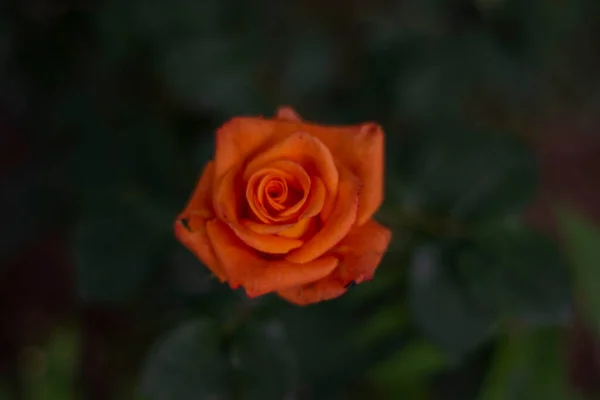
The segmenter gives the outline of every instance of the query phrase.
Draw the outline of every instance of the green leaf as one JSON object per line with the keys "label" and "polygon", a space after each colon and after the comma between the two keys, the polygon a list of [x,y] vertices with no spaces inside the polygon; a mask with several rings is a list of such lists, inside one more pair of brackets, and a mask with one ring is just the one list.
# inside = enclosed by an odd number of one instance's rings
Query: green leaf
{"label": "green leaf", "polygon": [[571,294],[568,272],[556,244],[541,235],[518,224],[514,226],[504,226],[495,224],[473,232],[473,237],[454,240],[439,240],[416,250],[411,267],[410,295],[412,311],[420,328],[451,355],[458,357],[480,343],[492,332],[491,328],[502,322],[515,323],[530,326],[563,326],[570,320]]}
{"label": "green leaf", "polygon": [[374,315],[368,317],[357,329],[352,335],[354,341],[359,348],[365,348],[373,343],[377,343],[383,339],[393,334],[397,335],[408,328],[408,318],[406,308],[403,304],[399,305],[382,305]]}
{"label": "green leaf", "polygon": [[318,32],[312,32],[301,35],[293,40],[287,48],[288,53],[282,73],[280,92],[280,98],[288,104],[300,105],[302,101],[314,104],[317,96],[323,96],[324,91],[330,89],[336,70],[334,45],[329,37]]}
{"label": "green leaf", "polygon": [[381,378],[387,377],[390,382],[394,379],[403,380],[417,379],[422,378],[426,375],[436,373],[446,366],[445,358],[438,348],[425,341],[414,341],[409,343],[393,355],[387,360],[379,364],[373,369],[373,373]]}
{"label": "green leaf", "polygon": [[174,99],[187,109],[195,111],[208,110],[226,115],[247,114],[262,111],[262,102],[261,94],[255,79],[258,69],[260,59],[256,51],[250,51],[240,38],[234,37],[212,37],[198,36],[184,39],[174,42],[165,55],[161,73],[168,88]]}
{"label": "green leaf", "polygon": [[295,398],[299,389],[298,372],[295,356],[288,342],[284,325],[275,321],[251,321],[240,326],[229,332],[225,331],[213,320],[201,319],[184,323],[173,331],[151,352],[141,377],[141,392],[147,400],[204,398],[277,400],[287,398]]}
{"label": "green leaf", "polygon": [[369,370],[368,375],[369,380],[389,394],[390,398],[399,398],[404,397],[412,399],[428,399],[428,379],[435,374],[447,366],[446,361],[444,356],[437,347],[425,341],[418,340],[410,342],[400,350],[396,352],[386,360],[379,363]]}
{"label": "green leaf", "polygon": [[73,184],[80,201],[81,216],[76,222],[73,246],[77,270],[78,291],[84,301],[101,302],[120,302],[129,300],[142,289],[149,275],[160,262],[160,254],[173,240],[172,223],[183,199],[178,198],[181,170],[177,155],[177,147],[160,120],[147,115],[133,113],[114,124],[96,114],[88,102],[83,110],[87,119],[72,122],[82,131],[81,139],[72,160]]}
{"label": "green leaf", "polygon": [[570,282],[567,267],[556,243],[532,230],[517,225],[512,227],[498,226],[479,230],[477,235],[472,238],[472,245],[460,254],[458,265],[461,275],[467,283],[472,297],[481,304],[485,304],[496,312],[498,316],[534,326],[547,325],[563,325],[568,322],[570,316],[571,302]]}
{"label": "green leaf", "polygon": [[494,315],[484,308],[470,296],[464,285],[453,272],[456,254],[451,251],[435,246],[424,246],[416,250],[411,266],[411,272],[409,292],[410,308],[416,323],[423,333],[437,344],[455,361],[488,338],[491,333],[495,320]]}
{"label": "green leaf", "polygon": [[[473,111],[485,106],[499,108],[510,115],[517,113],[531,104],[531,100],[536,94],[536,78],[527,65],[511,56],[486,31],[467,30],[450,35],[439,35],[436,40],[424,41],[420,48],[415,49],[411,63],[398,74],[395,84],[395,104],[397,111],[420,123],[460,119],[469,123],[473,123]],[[515,103],[521,106],[515,109]]]}
{"label": "green leaf", "polygon": [[497,346],[491,368],[478,398],[480,400],[503,400],[507,399],[522,400],[536,399],[559,400],[572,400],[579,399],[570,390],[566,378],[563,338],[563,334],[555,329],[544,329],[542,330],[518,331],[501,338]]}
{"label": "green leaf", "polygon": [[277,321],[268,321],[264,322],[252,322],[242,328],[237,334],[232,345],[231,356],[238,399],[273,400],[291,398],[296,398],[299,387],[297,361],[288,341],[287,333],[283,324]]}
{"label": "green leaf", "polygon": [[26,371],[27,386],[30,391],[31,398],[35,400],[52,399],[60,399],[71,400],[76,398],[75,389],[75,376],[79,360],[79,342],[78,331],[62,328],[55,331],[44,348],[29,348],[29,367]]}
{"label": "green leaf", "polygon": [[600,258],[600,230],[590,220],[586,220],[584,216],[572,210],[562,208],[558,212],[560,230],[564,240],[566,253],[570,266],[573,279],[574,289],[582,303],[590,324],[595,328],[596,332],[600,332],[600,270],[599,266]]}
{"label": "green leaf", "polygon": [[131,300],[135,294],[139,293],[150,274],[159,264],[157,257],[165,238],[170,232],[167,224],[162,230],[153,225],[156,221],[145,219],[135,214],[136,208],[115,205],[112,210],[108,209],[101,213],[86,216],[77,223],[74,235],[74,253],[77,270],[77,289],[82,300],[86,302],[123,302]]}
{"label": "green leaf", "polygon": [[[348,388],[365,374],[365,368],[368,357],[378,357],[376,353],[380,351],[372,346],[365,350],[359,347],[350,332],[359,330],[360,320],[351,309],[344,307],[344,300],[341,298],[320,304],[316,307],[303,307],[285,306],[280,314],[284,320],[296,356],[298,360],[303,387],[303,391],[307,397],[317,400],[327,400],[337,398],[341,390]],[[386,352],[389,348],[386,346],[381,352]]]}
{"label": "green leaf", "polygon": [[232,383],[230,373],[230,364],[223,346],[222,333],[218,325],[213,320],[201,319],[186,322],[172,331],[152,350],[141,375],[141,385],[140,389],[143,397],[148,400],[178,400],[218,398],[223,399],[230,399],[232,395]]}
{"label": "green leaf", "polygon": [[0,262],[10,260],[17,255],[44,229],[46,229],[51,221],[51,215],[57,211],[51,206],[56,206],[53,196],[57,196],[55,192],[49,192],[40,185],[40,176],[28,168],[13,174],[4,177],[0,183],[0,190],[3,194],[0,198],[1,215],[3,222],[0,228],[0,235],[4,238],[0,243]]}
{"label": "green leaf", "polygon": [[423,134],[411,136],[398,145],[399,151],[395,156],[395,166],[401,180],[399,186],[403,200],[403,207],[407,213],[421,215],[426,217],[449,218],[461,221],[477,221],[498,218],[518,212],[529,202],[537,182],[537,168],[531,152],[519,142],[506,134],[487,134],[468,131],[449,125],[445,127],[434,127]]}

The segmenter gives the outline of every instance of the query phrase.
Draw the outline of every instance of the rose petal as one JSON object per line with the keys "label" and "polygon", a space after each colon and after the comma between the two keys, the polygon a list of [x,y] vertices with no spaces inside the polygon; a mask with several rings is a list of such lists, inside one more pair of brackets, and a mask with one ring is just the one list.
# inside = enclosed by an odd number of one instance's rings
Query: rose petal
{"label": "rose petal", "polygon": [[328,251],[345,237],[356,220],[356,216],[358,196],[360,185],[356,178],[349,171],[344,168],[340,168],[340,180],[334,208],[332,214],[319,231],[299,248],[290,252],[286,257],[288,261],[301,264],[311,261],[319,257]]}
{"label": "rose petal", "polygon": [[261,252],[272,254],[284,254],[288,253],[292,250],[301,247],[304,243],[302,240],[266,234],[259,234],[248,229],[239,223],[235,222],[230,222],[229,226],[241,240],[249,246]]}
{"label": "rose petal", "polygon": [[298,113],[290,107],[286,106],[281,106],[283,107],[279,107],[276,113],[276,118],[279,119],[287,121],[296,122],[302,122],[302,120]]}
{"label": "rose petal", "polygon": [[234,168],[227,173],[215,186],[213,199],[215,210],[219,218],[229,225],[236,235],[248,245],[259,251],[272,254],[283,254],[287,253],[291,250],[302,246],[304,241],[272,235],[266,235],[257,233],[243,226],[238,219],[238,210],[239,206],[236,191],[235,191],[238,175],[238,170]]}
{"label": "rose petal", "polygon": [[346,160],[363,185],[359,194],[359,208],[357,212],[357,224],[362,225],[375,213],[382,203],[384,194],[384,137],[383,132],[380,126],[372,123],[362,125],[357,135],[355,136],[353,145],[344,152]]}
{"label": "rose petal", "polygon": [[189,231],[181,220],[177,220],[174,226],[176,238],[189,250],[222,282],[227,281],[227,276],[225,272],[222,268],[214,253],[213,247],[208,237],[206,229],[206,220],[201,221],[205,224],[197,226],[194,231]]}
{"label": "rose petal", "polygon": [[356,175],[363,186],[359,194],[359,204],[357,214],[357,225],[362,225],[376,212],[383,200],[384,176],[384,136],[381,127],[374,123],[366,123],[358,126],[342,127],[329,127],[313,125],[304,128],[327,146],[335,157],[339,160],[339,164],[346,166]]}
{"label": "rose petal", "polygon": [[217,182],[231,169],[244,164],[250,156],[254,155],[266,146],[269,146],[281,139],[281,135],[277,135],[274,124],[267,120],[255,117],[236,117],[223,125],[217,132],[216,138],[215,161],[215,174]]}
{"label": "rose petal", "polygon": [[177,239],[201,260],[203,264],[213,272],[222,283],[227,280],[226,275],[215,256],[206,232],[206,221],[214,217],[212,206],[212,191],[214,175],[214,162],[209,162],[204,169],[193,193],[185,209],[178,217],[174,225],[175,235]]}
{"label": "rose petal", "polygon": [[212,190],[214,182],[214,162],[210,161],[205,166],[202,172],[194,190],[185,208],[178,218],[185,218],[190,219],[189,225],[193,230],[194,219],[192,214],[201,214],[207,217],[206,219],[210,218],[213,211],[212,202]]}
{"label": "rose petal", "polygon": [[336,257],[326,256],[308,263],[299,265],[282,260],[267,260],[246,247],[221,220],[212,220],[207,223],[208,236],[214,245],[215,253],[228,277],[232,287],[243,286],[249,297],[256,297],[273,291],[282,290],[324,278],[336,268],[338,261]]}
{"label": "rose petal", "polygon": [[[323,126],[303,122],[293,110],[283,107],[274,120],[252,117],[240,117],[232,119],[218,131],[215,161],[215,173],[218,181],[233,166],[240,165],[296,132],[302,130],[319,139],[341,163],[353,171],[364,185],[359,195],[359,206],[356,223],[360,225],[366,222],[379,207],[383,198],[384,162],[384,136],[381,127],[373,123],[368,123],[355,126]],[[331,202],[324,209],[325,214],[331,211]]]}
{"label": "rose petal", "polygon": [[281,236],[289,238],[299,238],[303,236],[308,230],[310,228],[311,220],[310,218],[305,218],[300,220],[294,224],[290,225],[283,230],[277,233]]}
{"label": "rose petal", "polygon": [[[246,196],[249,205],[252,210],[260,220],[266,223],[291,221],[305,204],[311,192],[311,180],[302,166],[294,162],[286,160],[272,162],[268,167],[260,170],[252,174],[246,174],[243,179],[248,181],[247,185]],[[293,205],[284,207],[280,212],[273,215],[260,204],[261,202],[257,192],[261,190],[256,183],[264,174],[275,173],[278,171],[288,180],[288,184],[297,191],[302,193],[302,197]]]}
{"label": "rose petal", "polygon": [[[284,210],[286,206],[276,201],[270,196],[267,194],[271,186],[278,184],[283,186],[287,197],[287,184],[284,184],[285,178],[281,178],[276,175],[265,175],[261,180],[258,186],[256,187],[259,200],[260,204],[264,206],[265,199],[270,208],[274,209],[275,211],[279,211]],[[281,179],[275,183],[274,182],[275,179]]]}
{"label": "rose petal", "polygon": [[335,274],[346,284],[351,281],[358,283],[372,279],[375,271],[388,247],[391,237],[391,231],[375,221],[371,219],[361,226],[356,226],[352,228],[347,236],[330,252],[340,258],[340,264]]}
{"label": "rose petal", "polygon": [[348,284],[371,280],[389,244],[391,237],[391,232],[373,220],[369,220],[363,226],[355,226],[350,232],[331,252],[340,258],[340,263],[334,272],[326,277],[316,282],[277,292],[282,298],[299,305],[305,305],[335,298],[341,295],[347,291]]}
{"label": "rose petal", "polygon": [[307,201],[306,202],[307,205],[302,214],[299,218],[307,218],[315,216],[321,212],[324,206],[326,198],[326,190],[322,180],[315,176],[312,180],[312,187]]}
{"label": "rose petal", "polygon": [[347,290],[339,280],[333,277],[326,277],[316,282],[276,292],[279,296],[292,303],[302,306],[336,298],[344,294]]}
{"label": "rose petal", "polygon": [[277,234],[287,229],[294,224],[268,224],[257,222],[247,219],[243,219],[239,222],[245,227],[257,233],[262,234]]}
{"label": "rose petal", "polygon": [[337,187],[339,178],[337,169],[332,155],[326,146],[318,139],[306,132],[302,131],[298,131],[286,137],[284,140],[258,155],[249,162],[246,168],[245,176],[273,162],[280,160],[287,160],[296,162],[306,168],[312,169],[315,171],[308,171],[311,176],[315,175],[322,179],[325,186],[329,194],[333,196],[337,191]]}

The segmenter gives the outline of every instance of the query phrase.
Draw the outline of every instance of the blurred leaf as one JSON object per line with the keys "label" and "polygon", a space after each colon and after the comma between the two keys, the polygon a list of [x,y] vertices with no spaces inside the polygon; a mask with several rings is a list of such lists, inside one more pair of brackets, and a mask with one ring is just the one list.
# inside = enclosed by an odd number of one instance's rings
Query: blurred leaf
{"label": "blurred leaf", "polygon": [[408,328],[408,316],[404,305],[381,305],[380,309],[373,315],[368,318],[353,334],[356,344],[361,347],[380,341],[384,338],[393,334],[397,335],[404,330]]}
{"label": "blurred leaf", "polygon": [[260,112],[262,105],[261,93],[256,81],[260,57],[256,50],[247,48],[240,38],[232,37],[213,37],[197,36],[184,39],[173,43],[165,56],[161,72],[168,88],[176,100],[187,109],[195,111],[201,111],[205,109],[225,115],[246,114]]}
{"label": "blurred leaf", "polygon": [[[179,159],[178,146],[165,121],[153,115],[149,115],[134,109],[122,117],[108,118],[100,115],[92,103],[73,110],[84,115],[82,119],[73,121],[75,128],[81,130],[80,140],[72,158],[72,172],[75,186],[80,192],[86,206],[93,205],[101,206],[107,199],[114,199],[115,195],[120,196],[125,191],[130,191],[132,187],[142,187],[161,200],[169,199],[175,193],[181,180],[183,165]],[[66,107],[77,105],[67,102]]]}
{"label": "blurred leaf", "polygon": [[[521,55],[539,63],[547,62],[564,51],[569,49],[562,46],[569,46],[577,37],[577,28],[590,23],[586,1],[575,0],[561,4],[549,3],[543,0],[534,0],[526,4],[517,0],[503,0],[501,4],[491,8],[486,12],[494,27],[497,35],[502,39],[505,44],[514,47],[519,46]],[[508,32],[509,26],[513,32]]]}
{"label": "blurred leaf", "polygon": [[281,98],[284,103],[298,105],[307,102],[314,102],[316,97],[323,94],[332,84],[336,74],[335,48],[331,38],[317,32],[311,32],[300,36],[287,46],[288,55],[283,68],[280,91]]}
{"label": "blurred leaf", "polygon": [[150,3],[142,0],[132,2],[135,6],[136,23],[134,27],[142,38],[148,41],[160,42],[170,40],[174,37],[204,33],[208,34],[222,31],[227,3],[214,0],[210,0],[199,2],[192,0],[172,0],[167,3],[154,2]]}
{"label": "blurred leaf", "polygon": [[74,392],[75,386],[75,376],[79,360],[79,338],[77,332],[63,328],[55,331],[45,348],[41,349],[30,349],[30,361],[27,378],[32,400],[60,399],[71,400],[78,398]]}
{"label": "blurred leaf", "polygon": [[[303,387],[303,395],[316,400],[345,399],[344,390],[348,388],[365,374],[365,369],[369,357],[379,356],[371,346],[368,350],[369,354],[357,346],[352,334],[358,327],[359,320],[352,310],[342,306],[344,299],[335,300],[323,303],[315,307],[298,307],[283,305],[280,314],[289,333],[291,344],[298,359]],[[381,351],[389,350],[386,344]]]}
{"label": "blurred leaf", "polygon": [[497,311],[499,317],[503,317],[533,326],[550,325],[564,325],[569,321],[571,305],[571,295],[568,271],[556,243],[532,230],[517,225],[509,228],[502,227],[480,230],[478,235],[472,238],[473,246],[461,253],[458,263],[460,272],[467,283],[472,296],[479,304],[488,306]]}
{"label": "blurred leaf", "polygon": [[449,217],[456,220],[468,221],[497,218],[519,211],[530,199],[537,182],[537,172],[534,159],[530,151],[514,139],[505,134],[487,134],[471,132],[446,126],[433,129],[421,135],[408,137],[398,145],[399,151],[394,156],[396,168],[402,182],[398,184],[403,196],[403,206],[408,212],[426,216]]}
{"label": "blurred leaf", "polygon": [[231,398],[232,390],[229,361],[223,347],[222,334],[217,324],[213,321],[204,319],[186,322],[169,333],[151,352],[141,375],[141,392],[144,398],[150,400],[224,399]]}
{"label": "blurred leaf", "polygon": [[389,394],[389,398],[399,398],[404,397],[416,400],[429,398],[428,391],[428,380],[432,375],[437,373],[442,369],[446,367],[446,362],[442,353],[435,347],[428,342],[420,341],[412,341],[395,353],[388,359],[374,366],[369,372],[369,380]]}
{"label": "blurred leaf", "polygon": [[266,322],[251,322],[245,326],[237,333],[231,349],[231,359],[235,375],[237,399],[275,400],[282,399],[296,399],[299,387],[297,362],[287,337],[287,333],[283,324],[277,321],[268,321]]}
{"label": "blurred leaf", "polygon": [[442,249],[431,246],[425,246],[416,250],[412,263],[409,292],[410,308],[416,323],[426,336],[430,338],[444,350],[453,361],[457,361],[468,351],[485,340],[491,334],[495,318],[470,296],[463,283],[453,273],[453,265],[456,255],[446,252]]}
{"label": "blurred leaf", "polygon": [[4,76],[5,70],[8,63],[12,45],[12,36],[13,34],[12,29],[13,29],[11,21],[4,17],[0,17],[0,70],[2,73],[0,76]]}
{"label": "blurred leaf", "polygon": [[560,209],[558,213],[560,229],[564,240],[567,256],[572,273],[574,288],[579,298],[576,300],[581,300],[589,321],[596,331],[600,333],[600,270],[599,266],[600,258],[600,230],[580,214],[568,209]]}
{"label": "blurred leaf", "polygon": [[153,2],[149,3],[142,0],[135,0],[124,2],[118,1],[109,1],[99,12],[94,13],[94,24],[103,49],[102,56],[118,63],[123,62],[143,51],[153,50],[159,52],[174,40],[186,35],[213,34],[222,30],[224,5],[220,2],[208,0],[200,3],[192,0],[173,0],[168,3]]}
{"label": "blurred leaf", "polygon": [[157,257],[165,238],[169,237],[171,224],[165,224],[161,227],[156,226],[157,220],[141,214],[137,208],[124,205],[114,204],[112,210],[107,206],[103,213],[88,215],[78,221],[74,236],[74,253],[77,270],[77,287],[79,295],[84,302],[121,302],[131,300],[133,295],[139,292],[158,262]]}
{"label": "blurred leaf", "polygon": [[134,111],[118,122],[102,118],[87,106],[84,110],[89,113],[87,121],[75,122],[83,132],[72,161],[73,181],[80,201],[82,214],[76,223],[74,235],[74,250],[77,269],[78,292],[85,301],[112,302],[126,301],[141,290],[149,275],[161,261],[161,251],[173,241],[172,222],[180,205],[181,170],[177,155],[177,147],[160,121],[152,116],[137,115]]}
{"label": "blurred leaf", "polygon": [[3,222],[0,229],[0,235],[2,239],[0,243],[0,262],[4,263],[17,255],[48,226],[51,219],[51,215],[54,211],[50,205],[54,205],[53,193],[48,193],[39,183],[39,176],[30,167],[4,178],[0,182],[0,190],[3,194],[0,198],[0,207]]}
{"label": "blurred leaf", "polygon": [[565,360],[562,332],[552,329],[545,329],[543,330],[519,331],[510,334],[500,340],[497,346],[496,354],[490,371],[479,396],[478,400],[503,400],[507,399],[522,400],[536,399],[559,400],[575,400],[579,398],[570,392],[566,379]]}
{"label": "blurred leaf", "polygon": [[[509,54],[486,32],[467,30],[463,33],[448,35],[440,35],[437,39],[424,42],[421,48],[415,49],[411,64],[402,69],[397,77],[395,85],[396,110],[423,124],[433,120],[454,120],[458,117],[467,122],[473,122],[473,106],[477,109],[485,104],[503,109],[510,113],[519,113],[533,104],[532,99],[536,94],[536,77],[527,65]],[[516,108],[514,104],[520,104],[520,108]]]}
{"label": "blurred leaf", "polygon": [[4,382],[0,380],[0,400],[13,400],[14,398],[14,396],[10,393],[12,393]]}
{"label": "blurred leaf", "polygon": [[452,241],[439,241],[435,244],[417,250],[411,268],[410,297],[412,310],[418,324],[424,332],[453,356],[458,357],[480,343],[492,332],[491,328],[501,322],[515,322],[533,327],[565,325],[570,319],[571,297],[567,270],[555,243],[535,232],[517,225],[510,228],[494,225],[478,231],[471,238]]}
{"label": "blurred leaf", "polygon": [[175,329],[151,354],[142,375],[141,391],[148,400],[168,399],[172,400],[193,398],[246,399],[274,400],[295,398],[298,387],[298,372],[295,358],[288,343],[284,326],[276,321],[252,321],[242,325],[234,332],[223,332],[213,320],[197,320],[188,322]]}

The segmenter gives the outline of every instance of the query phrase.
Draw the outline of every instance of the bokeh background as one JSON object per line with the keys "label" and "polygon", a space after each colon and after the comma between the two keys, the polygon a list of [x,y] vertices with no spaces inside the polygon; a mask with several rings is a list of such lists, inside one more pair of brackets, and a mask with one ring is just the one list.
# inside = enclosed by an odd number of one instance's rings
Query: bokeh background
{"label": "bokeh background", "polygon": [[[600,181],[600,3],[596,0],[344,0],[237,1],[233,0],[3,0],[0,13],[0,399],[295,400],[378,399],[443,400],[579,400],[600,398]],[[393,243],[373,281],[353,288],[341,298],[302,309],[271,295],[252,300],[220,283],[173,237],[172,223],[190,195],[200,171],[213,152],[215,129],[234,115],[272,115],[278,105],[293,105],[305,119],[338,125],[377,120],[387,134],[387,195],[377,218],[393,230]]]}

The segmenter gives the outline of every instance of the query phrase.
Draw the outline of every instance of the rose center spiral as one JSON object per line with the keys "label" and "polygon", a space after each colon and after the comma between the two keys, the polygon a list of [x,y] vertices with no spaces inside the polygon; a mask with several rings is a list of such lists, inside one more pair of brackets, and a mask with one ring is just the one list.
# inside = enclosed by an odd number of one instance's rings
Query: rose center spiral
{"label": "rose center spiral", "polygon": [[272,224],[287,223],[295,219],[303,207],[311,185],[309,177],[300,165],[290,162],[280,161],[253,173],[249,177],[246,195],[249,208],[255,218],[265,223]]}

